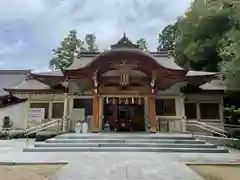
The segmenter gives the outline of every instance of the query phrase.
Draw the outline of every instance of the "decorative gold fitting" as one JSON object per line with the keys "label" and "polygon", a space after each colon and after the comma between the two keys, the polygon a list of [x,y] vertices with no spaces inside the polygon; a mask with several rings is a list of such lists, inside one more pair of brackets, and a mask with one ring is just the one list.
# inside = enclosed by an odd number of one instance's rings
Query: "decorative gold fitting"
{"label": "decorative gold fitting", "polygon": [[141,98],[139,96],[138,103],[140,106],[142,102],[141,103]]}
{"label": "decorative gold fitting", "polygon": [[132,98],[132,104],[134,104],[134,98]]}
{"label": "decorative gold fitting", "polygon": [[126,98],[125,103],[126,104],[128,104],[128,98]]}

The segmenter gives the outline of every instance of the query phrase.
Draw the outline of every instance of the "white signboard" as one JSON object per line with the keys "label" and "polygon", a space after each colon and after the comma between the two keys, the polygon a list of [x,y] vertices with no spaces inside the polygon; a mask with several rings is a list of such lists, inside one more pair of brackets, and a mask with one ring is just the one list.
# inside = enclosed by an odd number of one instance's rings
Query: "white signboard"
{"label": "white signboard", "polygon": [[71,118],[72,120],[77,121],[81,121],[85,120],[85,109],[83,108],[81,109],[72,109]]}
{"label": "white signboard", "polygon": [[28,111],[28,115],[27,117],[29,121],[37,121],[41,122],[44,118],[45,110],[44,108],[30,108]]}

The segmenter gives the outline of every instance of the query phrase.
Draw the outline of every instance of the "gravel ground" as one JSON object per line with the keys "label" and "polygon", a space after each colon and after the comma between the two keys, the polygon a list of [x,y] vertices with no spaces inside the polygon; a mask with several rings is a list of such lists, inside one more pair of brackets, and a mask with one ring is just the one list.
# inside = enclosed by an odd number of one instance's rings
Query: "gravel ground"
{"label": "gravel ground", "polygon": [[0,165],[0,180],[44,180],[48,177],[52,175],[64,165]]}
{"label": "gravel ground", "polygon": [[190,167],[196,172],[207,180],[239,180],[240,174],[240,166],[228,166],[210,165],[191,165],[188,167]]}

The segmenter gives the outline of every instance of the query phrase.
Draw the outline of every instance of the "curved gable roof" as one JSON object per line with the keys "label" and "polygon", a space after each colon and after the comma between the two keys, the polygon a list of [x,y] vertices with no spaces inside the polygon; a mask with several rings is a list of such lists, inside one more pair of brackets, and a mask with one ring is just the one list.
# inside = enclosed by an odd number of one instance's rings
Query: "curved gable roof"
{"label": "curved gable roof", "polygon": [[175,63],[174,59],[170,57],[165,54],[165,56],[162,54],[158,56],[158,53],[150,53],[143,51],[139,49],[133,48],[117,48],[115,49],[107,50],[95,56],[89,57],[91,56],[85,57],[75,58],[73,62],[68,68],[64,69],[64,71],[73,70],[75,70],[89,67],[90,66],[96,61],[103,58],[105,55],[105,57],[110,56],[115,53],[123,53],[134,54],[146,57],[148,60],[152,60],[155,64],[164,68],[174,70],[185,70],[179,66]]}

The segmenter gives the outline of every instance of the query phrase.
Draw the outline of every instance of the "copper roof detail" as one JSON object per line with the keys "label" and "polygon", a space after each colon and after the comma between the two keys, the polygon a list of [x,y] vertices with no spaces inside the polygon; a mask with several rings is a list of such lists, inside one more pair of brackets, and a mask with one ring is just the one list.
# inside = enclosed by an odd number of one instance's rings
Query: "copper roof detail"
{"label": "copper roof detail", "polygon": [[93,62],[101,57],[105,57],[113,55],[115,53],[123,53],[134,54],[147,57],[147,58],[151,59],[158,64],[158,65],[168,69],[177,70],[184,70],[184,69],[177,65],[172,57],[169,57],[167,53],[166,55],[166,52],[151,53],[145,52],[139,49],[118,48],[116,49],[107,50],[95,56],[83,57],[75,58],[70,66],[64,69],[64,71],[81,69],[90,66]]}
{"label": "copper roof detail", "polygon": [[118,48],[138,48],[138,47],[137,45],[132,43],[127,37],[125,32],[124,31],[123,37],[115,44],[111,45],[112,50],[113,49]]}

